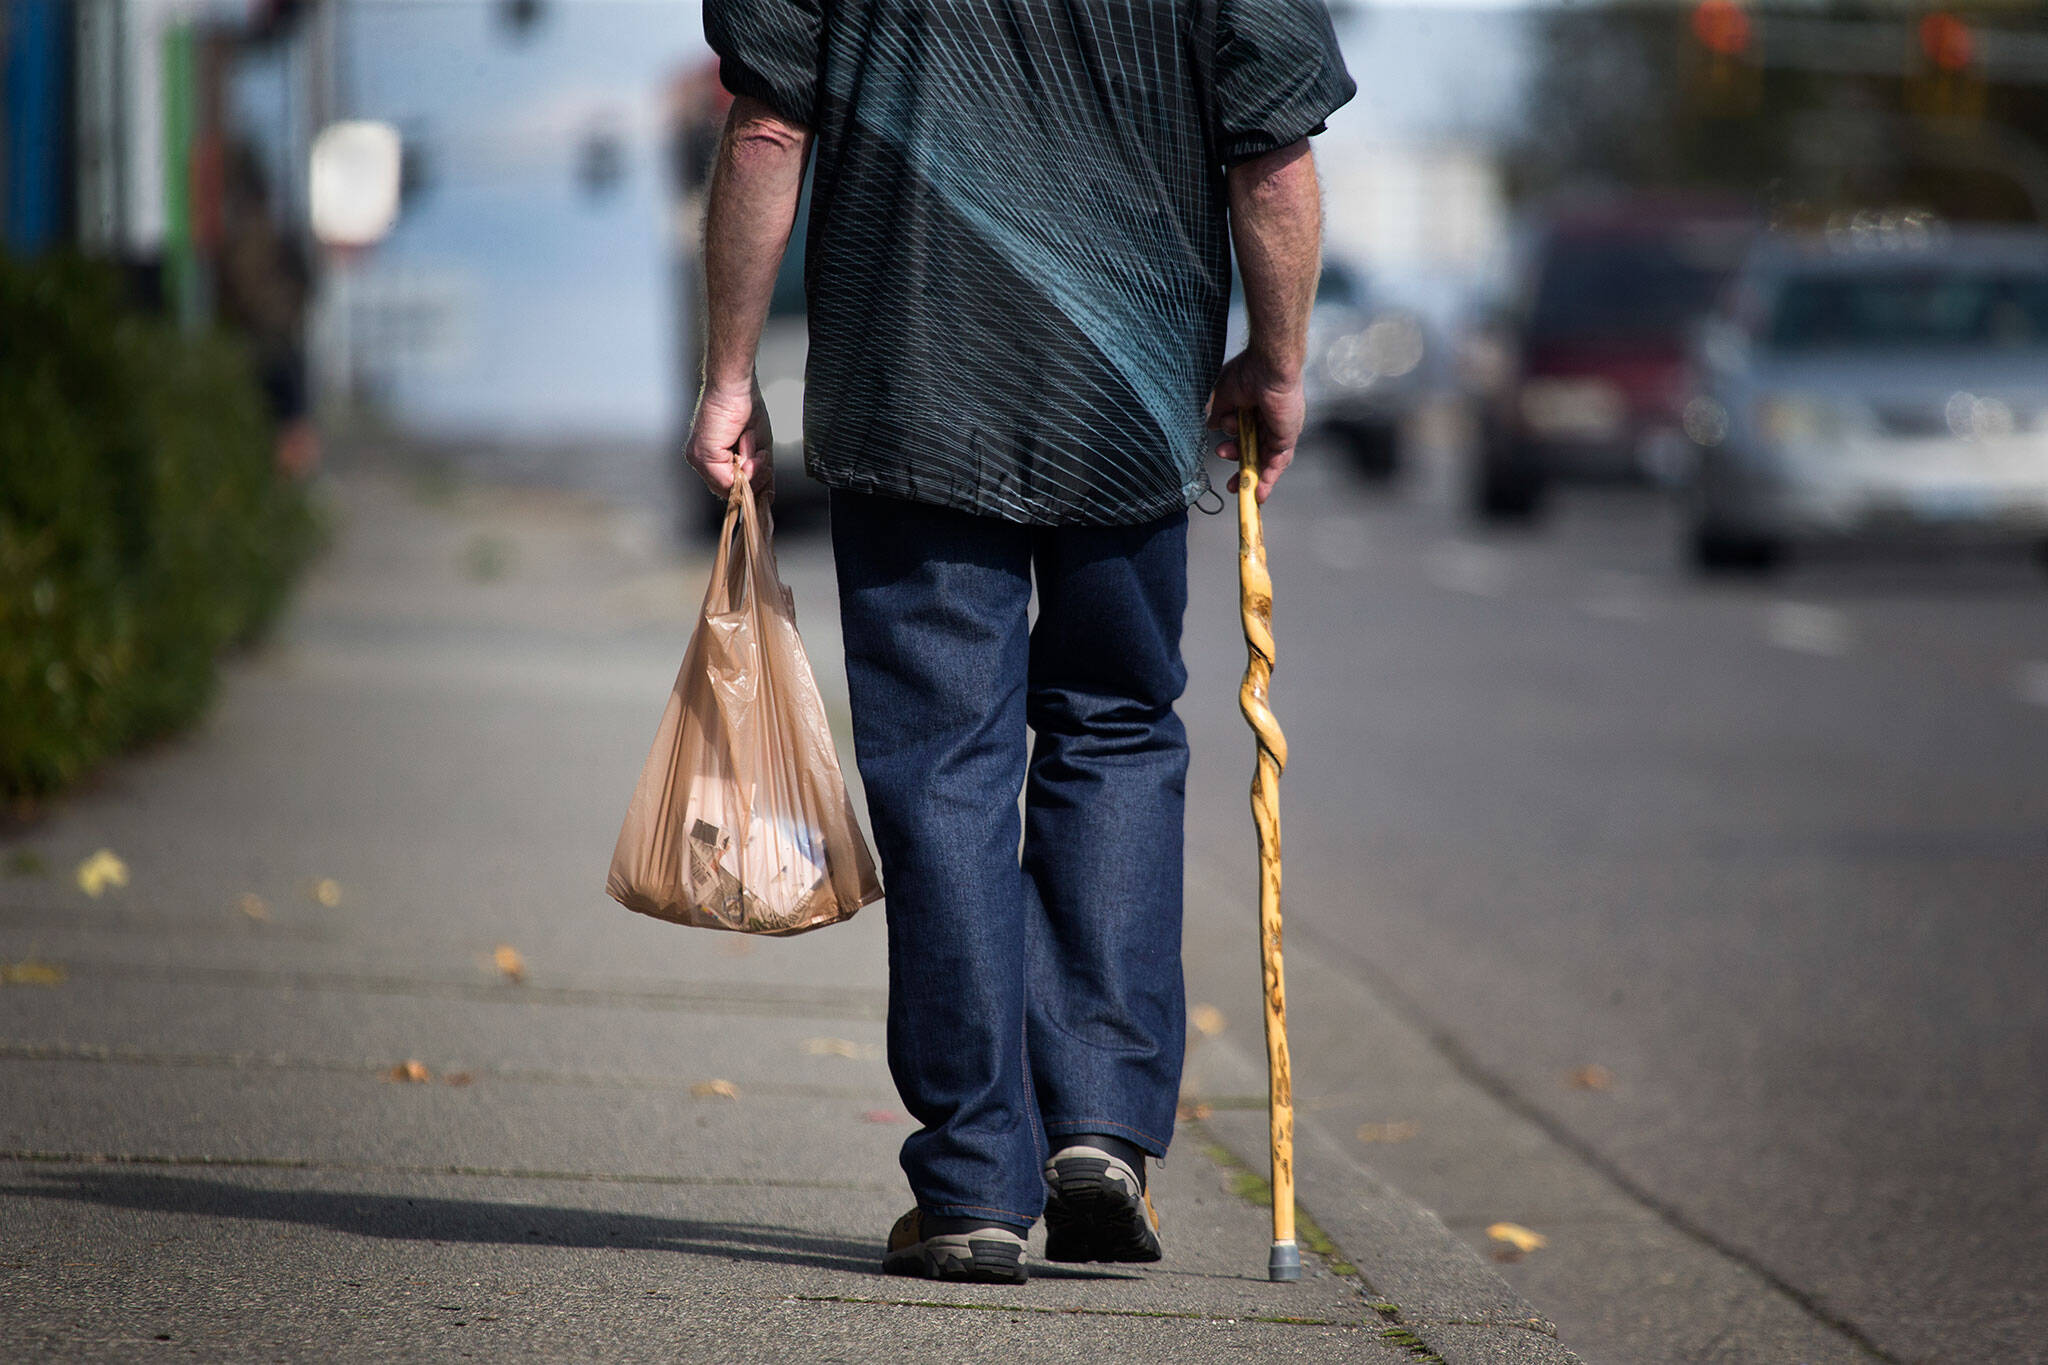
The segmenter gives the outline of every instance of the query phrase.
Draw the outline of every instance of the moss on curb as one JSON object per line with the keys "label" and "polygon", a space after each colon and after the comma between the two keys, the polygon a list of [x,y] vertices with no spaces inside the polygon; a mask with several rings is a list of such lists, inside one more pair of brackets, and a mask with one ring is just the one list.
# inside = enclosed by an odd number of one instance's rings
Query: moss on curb
{"label": "moss on curb", "polygon": [[[1268,1209],[1272,1206],[1272,1191],[1269,1181],[1238,1159],[1236,1155],[1211,1138],[1204,1136],[1201,1141],[1203,1153],[1228,1173],[1233,1194],[1251,1203]],[[1301,1244],[1321,1258],[1332,1273],[1365,1287],[1362,1272],[1346,1258],[1342,1250],[1297,1200],[1296,1214],[1297,1236]]]}
{"label": "moss on curb", "polygon": [[[1420,1365],[1446,1365],[1441,1356],[1408,1326],[1401,1323],[1399,1306],[1379,1296],[1358,1268],[1297,1199],[1296,1228],[1298,1241],[1318,1256],[1332,1273],[1355,1284],[1366,1298],[1367,1306],[1384,1326],[1379,1333],[1383,1340],[1406,1351]],[[1195,1130],[1199,1149],[1226,1174],[1232,1192],[1254,1206],[1271,1209],[1273,1200],[1271,1183],[1201,1127],[1196,1120],[1184,1125]]]}

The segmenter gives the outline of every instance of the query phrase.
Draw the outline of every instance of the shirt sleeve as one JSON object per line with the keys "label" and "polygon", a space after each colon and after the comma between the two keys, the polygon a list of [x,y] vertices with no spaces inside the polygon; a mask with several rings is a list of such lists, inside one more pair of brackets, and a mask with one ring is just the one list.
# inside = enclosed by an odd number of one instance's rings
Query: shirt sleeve
{"label": "shirt sleeve", "polygon": [[1231,165],[1274,151],[1323,130],[1327,117],[1355,96],[1356,86],[1344,64],[1324,0],[1220,0],[1216,13],[1216,43],[1211,113],[1221,159]]}
{"label": "shirt sleeve", "polygon": [[767,103],[780,117],[806,127],[813,125],[825,0],[705,0],[703,11],[707,41],[720,58],[720,82],[735,96],[749,96]]}

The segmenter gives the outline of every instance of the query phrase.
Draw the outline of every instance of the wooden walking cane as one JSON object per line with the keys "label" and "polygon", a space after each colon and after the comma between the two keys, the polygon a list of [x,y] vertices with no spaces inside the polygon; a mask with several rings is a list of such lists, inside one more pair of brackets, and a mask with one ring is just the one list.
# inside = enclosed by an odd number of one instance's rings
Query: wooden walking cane
{"label": "wooden walking cane", "polygon": [[1241,617],[1249,656],[1240,691],[1240,708],[1258,740],[1251,802],[1258,838],[1260,868],[1260,934],[1264,990],[1264,1019],[1268,1058],[1273,1238],[1268,1267],[1269,1281],[1297,1281],[1302,1265],[1295,1236],[1291,1070],[1286,1032],[1281,909],[1281,836],[1277,785],[1287,757],[1286,739],[1268,701],[1275,654],[1272,627],[1272,581],[1266,564],[1260,508],[1255,494],[1259,478],[1256,415],[1244,407],[1238,413]]}

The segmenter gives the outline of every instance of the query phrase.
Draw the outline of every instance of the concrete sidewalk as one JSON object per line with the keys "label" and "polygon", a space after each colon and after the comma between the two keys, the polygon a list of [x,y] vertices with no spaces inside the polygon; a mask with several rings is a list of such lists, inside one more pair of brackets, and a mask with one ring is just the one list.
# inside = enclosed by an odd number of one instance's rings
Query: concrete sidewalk
{"label": "concrete sidewalk", "polygon": [[[205,731],[125,763],[35,825],[4,833],[10,871],[0,884],[0,1267],[0,1356],[394,1359],[470,1355],[685,1360],[1572,1360],[1551,1331],[1467,1246],[1305,1123],[1301,1201],[1324,1235],[1299,1285],[1265,1282],[1266,1214],[1255,1202],[1264,1149],[1253,936],[1234,885],[1190,877],[1191,996],[1239,1021],[1191,1054],[1190,1120],[1155,1183],[1169,1258],[1147,1271],[1046,1266],[1022,1289],[941,1286],[880,1275],[879,1240],[908,1202],[894,1158],[908,1127],[882,1061],[882,909],[796,941],[759,941],[676,928],[631,915],[602,896],[605,862],[701,594],[702,566],[663,553],[656,523],[574,495],[471,487],[364,469],[336,480],[339,538],[280,642],[236,667]],[[820,544],[791,539],[781,557],[835,722],[845,731],[831,577]],[[88,898],[70,872],[100,847],[126,862],[130,884]]]}

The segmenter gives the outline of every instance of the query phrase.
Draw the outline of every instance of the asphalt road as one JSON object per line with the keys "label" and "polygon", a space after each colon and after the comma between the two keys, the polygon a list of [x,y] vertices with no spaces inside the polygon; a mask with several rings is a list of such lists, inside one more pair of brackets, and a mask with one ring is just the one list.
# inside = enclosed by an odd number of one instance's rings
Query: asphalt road
{"label": "asphalt road", "polygon": [[[1340,964],[1426,1039],[1451,1075],[1601,1190],[1599,1199],[1729,1268],[1853,1359],[2048,1360],[2048,954],[2048,576],[2023,556],[1833,556],[1758,582],[1700,583],[1680,569],[1670,512],[1640,490],[1572,492],[1539,530],[1483,534],[1458,515],[1440,456],[1395,490],[1368,490],[1311,455],[1268,511],[1280,656],[1274,696],[1294,748],[1284,784],[1291,956]],[[1702,1298],[1661,1321],[1617,1302],[1647,1252],[1639,1238],[1604,1236],[1583,1197],[1565,1194],[1524,1221],[1548,1223],[1553,1245],[1508,1269],[1588,1361],[1803,1358],[1736,1341]],[[1375,1120],[1357,1150],[1458,1227],[1460,1198],[1501,1159],[1481,1133],[1412,1132],[1370,1093],[1370,1035],[1354,1057],[1327,1051],[1305,1063],[1332,1098]],[[1239,823],[1229,694],[1214,683],[1186,704],[1196,743],[1194,839],[1227,838]],[[1220,678],[1241,648],[1232,630],[1227,518],[1199,526],[1190,655],[1197,678]]]}

